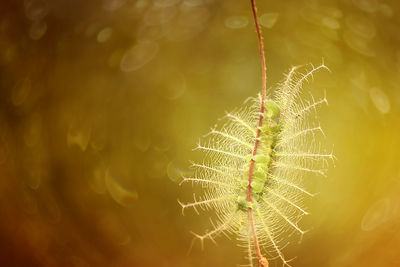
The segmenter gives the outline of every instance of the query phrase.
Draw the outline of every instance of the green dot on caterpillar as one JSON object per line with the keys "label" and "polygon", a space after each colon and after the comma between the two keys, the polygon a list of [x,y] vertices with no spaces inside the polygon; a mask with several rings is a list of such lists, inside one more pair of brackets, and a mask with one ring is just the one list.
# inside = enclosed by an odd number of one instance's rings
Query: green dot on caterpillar
{"label": "green dot on caterpillar", "polygon": [[251,185],[253,192],[253,193],[258,194],[262,192],[264,187],[264,185],[265,183],[261,181],[257,180],[253,180],[251,184]]}
{"label": "green dot on caterpillar", "polygon": [[239,210],[246,211],[247,211],[250,206],[250,204],[247,200],[246,196],[245,195],[242,195],[238,196],[238,197],[236,201],[237,203],[237,207]]}
{"label": "green dot on caterpillar", "polygon": [[270,100],[266,100],[265,103],[265,110],[264,114],[267,118],[276,119],[280,114],[280,108],[274,101]]}
{"label": "green dot on caterpillar", "polygon": [[270,159],[269,155],[263,154],[256,154],[258,155],[254,156],[254,159],[256,163],[268,163]]}

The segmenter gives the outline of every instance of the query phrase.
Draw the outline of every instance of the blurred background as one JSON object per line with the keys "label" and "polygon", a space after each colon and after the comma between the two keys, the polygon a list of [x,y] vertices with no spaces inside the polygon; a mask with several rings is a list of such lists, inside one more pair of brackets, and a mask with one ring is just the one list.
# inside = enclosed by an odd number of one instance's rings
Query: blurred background
{"label": "blurred background", "polygon": [[[203,252],[197,243],[188,254],[192,236],[189,231],[202,232],[209,226],[208,218],[189,211],[183,217],[177,199],[189,200],[193,190],[189,187],[179,187],[180,175],[189,170],[189,161],[202,158],[192,147],[223,115],[260,91],[261,79],[257,43],[249,1],[187,0],[1,0],[0,7],[0,257],[3,266],[232,266],[246,262],[235,241],[220,237],[217,245],[207,241]],[[292,65],[326,62],[332,73],[319,73],[308,87],[317,97],[326,93],[330,104],[320,110],[321,125],[325,131],[328,150],[333,146],[337,161],[329,167],[328,178],[319,178],[311,187],[319,194],[309,202],[310,215],[303,220],[302,227],[309,230],[300,244],[294,242],[284,249],[287,258],[296,257],[293,266],[400,266],[400,139],[400,2],[393,0],[305,0],[282,1],[258,0],[258,5],[264,38],[268,69],[268,85],[272,90]]]}

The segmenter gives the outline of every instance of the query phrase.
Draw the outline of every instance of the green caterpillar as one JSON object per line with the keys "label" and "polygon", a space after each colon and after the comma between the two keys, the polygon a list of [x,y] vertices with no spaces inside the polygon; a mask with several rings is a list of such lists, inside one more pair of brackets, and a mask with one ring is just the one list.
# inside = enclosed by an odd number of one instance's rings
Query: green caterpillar
{"label": "green caterpillar", "polygon": [[240,192],[237,201],[239,209],[246,212],[250,204],[246,198],[250,165],[251,160],[254,159],[254,167],[253,178],[251,185],[253,196],[257,201],[262,196],[268,177],[269,170],[271,167],[271,160],[278,136],[280,128],[280,108],[276,103],[268,99],[265,103],[265,111],[263,115],[264,122],[260,132],[260,141],[256,156],[249,154],[246,158],[246,162],[243,167],[243,173],[242,192]]}
{"label": "green caterpillar", "polygon": [[[213,229],[202,235],[194,234],[203,243],[204,239],[213,239],[223,233],[236,235],[245,245],[250,266],[256,261],[257,244],[273,257],[280,258],[285,265],[289,265],[281,249],[286,245],[284,236],[288,236],[294,231],[302,235],[306,232],[298,226],[300,218],[308,213],[302,206],[303,196],[313,196],[302,187],[303,174],[325,174],[326,159],[333,158],[332,153],[321,153],[319,144],[313,136],[322,130],[319,124],[311,124],[317,107],[328,102],[325,97],[316,101],[312,98],[308,101],[303,100],[299,93],[302,86],[316,71],[327,68],[323,64],[303,73],[298,72],[296,67],[292,68],[286,79],[269,99],[265,100],[262,125],[258,126],[260,115],[259,109],[262,98],[254,98],[252,104],[226,115],[227,122],[219,129],[211,129],[208,145],[199,144],[197,149],[206,152],[203,163],[193,163],[195,170],[193,177],[184,177],[183,181],[201,185],[205,193],[200,197],[194,196],[194,201],[190,203],[181,203],[183,213],[188,208],[193,208],[198,214],[199,208],[214,211],[217,219],[213,224]],[[258,147],[253,157],[255,142],[258,142]],[[254,231],[259,239],[254,243]],[[252,210],[252,217],[247,213]],[[253,174],[249,175],[251,167]]]}

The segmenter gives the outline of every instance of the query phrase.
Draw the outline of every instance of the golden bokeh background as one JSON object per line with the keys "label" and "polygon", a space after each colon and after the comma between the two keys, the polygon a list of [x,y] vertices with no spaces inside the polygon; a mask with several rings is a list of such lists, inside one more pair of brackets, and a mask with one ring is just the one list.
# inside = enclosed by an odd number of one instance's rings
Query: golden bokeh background
{"label": "golden bokeh background", "polygon": [[[218,246],[206,241],[204,252],[197,243],[189,250],[192,238],[190,231],[203,232],[209,225],[208,219],[189,211],[183,217],[177,199],[189,198],[193,189],[178,186],[180,174],[189,171],[189,159],[196,160],[202,156],[191,150],[200,138],[228,111],[242,104],[245,99],[259,93],[261,80],[257,43],[249,1],[195,0],[1,0],[0,7],[0,256],[2,266],[232,266],[246,262],[234,239],[218,238]],[[302,227],[309,230],[300,244],[293,242],[284,250],[288,258],[294,257],[293,266],[400,266],[400,2],[393,0],[322,0],[280,1],[258,0],[268,66],[268,85],[272,90],[292,65],[326,62],[332,73],[319,73],[308,87],[317,97],[327,93],[329,105],[320,110],[321,125],[325,130],[327,148],[333,146],[337,160],[330,167],[327,178],[321,178],[311,185],[319,194],[309,202],[310,215],[303,220]]]}

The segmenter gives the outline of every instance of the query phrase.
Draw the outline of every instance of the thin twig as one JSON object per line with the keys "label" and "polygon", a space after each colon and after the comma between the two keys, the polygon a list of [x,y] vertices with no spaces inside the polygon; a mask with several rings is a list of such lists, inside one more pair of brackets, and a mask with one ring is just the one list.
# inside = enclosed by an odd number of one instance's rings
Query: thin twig
{"label": "thin twig", "polygon": [[[259,143],[259,139],[261,131],[261,127],[263,122],[263,115],[265,107],[264,104],[266,96],[266,82],[267,78],[266,73],[266,63],[265,59],[264,48],[261,31],[260,25],[258,19],[257,10],[255,0],[250,0],[258,39],[259,49],[261,59],[262,75],[262,92],[260,112],[258,127],[255,140],[253,152],[253,157],[256,155]],[[254,245],[259,262],[259,266],[268,267],[268,261],[261,253],[260,247],[254,223],[254,220],[252,206],[248,207],[248,214],[252,232],[253,236]],[[251,203],[252,201],[252,190],[251,183],[253,179],[253,173],[255,162],[253,158],[252,158],[250,163],[249,172],[247,194],[247,201]]]}

